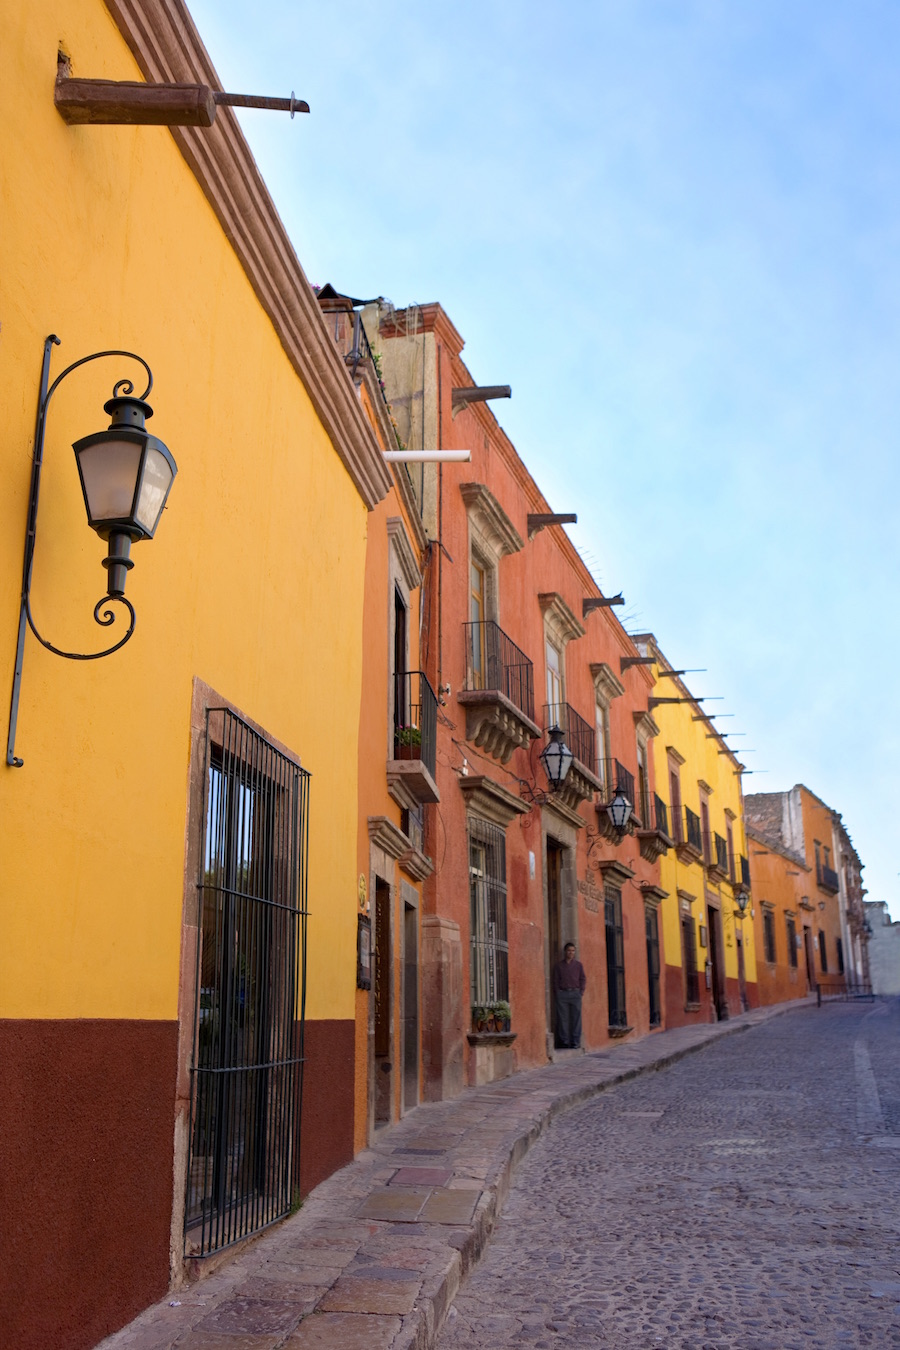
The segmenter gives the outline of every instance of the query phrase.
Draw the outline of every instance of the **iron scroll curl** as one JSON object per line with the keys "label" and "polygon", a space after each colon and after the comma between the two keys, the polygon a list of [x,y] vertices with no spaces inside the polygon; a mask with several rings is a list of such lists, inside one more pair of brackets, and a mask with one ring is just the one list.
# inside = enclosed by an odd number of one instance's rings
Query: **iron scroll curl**
{"label": "iron scroll curl", "polygon": [[115,602],[125,606],[130,616],[129,627],[123,636],[113,645],[97,652],[85,653],[68,652],[58,648],[43,637],[37,629],[32,616],[29,596],[25,601],[25,611],[28,624],[34,636],[46,649],[57,655],[66,659],[84,661],[95,660],[115,652],[123,647],[133,634],[136,624],[136,613],[130,601],[125,597],[103,595],[93,609],[93,617],[96,623],[103,627],[110,627],[116,620],[117,616],[114,610],[106,608],[101,616],[101,607]]}

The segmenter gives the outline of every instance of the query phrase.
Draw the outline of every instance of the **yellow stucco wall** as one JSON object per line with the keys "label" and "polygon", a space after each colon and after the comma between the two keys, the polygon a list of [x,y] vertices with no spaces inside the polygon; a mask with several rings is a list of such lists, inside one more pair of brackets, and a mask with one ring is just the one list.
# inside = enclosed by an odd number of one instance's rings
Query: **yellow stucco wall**
{"label": "yellow stucco wall", "polygon": [[[51,372],[99,348],[130,348],[148,359],[155,376],[151,429],[170,446],[180,470],[155,541],[136,546],[127,592],[139,615],[136,633],[124,651],[94,663],[62,661],[27,637],[17,747],[25,768],[0,768],[0,929],[0,1017],[175,1019],[177,1006],[192,681],[196,674],[301,757],[312,774],[308,1017],[353,1018],[353,979],[335,979],[336,962],[353,962],[356,909],[357,754],[367,513],[188,166],[165,127],[67,127],[52,105],[58,47],[70,55],[74,75],[139,80],[134,60],[100,0],[51,0],[34,6],[2,0],[0,115],[6,133],[0,167],[0,392],[4,489],[0,512],[0,673],[4,726],[13,668],[31,451],[43,339],[53,331],[61,337]],[[38,626],[57,646],[96,651],[110,639],[89,617],[105,588],[104,545],[87,526],[70,442],[108,424],[101,408],[115,381],[135,371],[122,359],[94,363],[66,379],[50,407],[32,603]]]}
{"label": "yellow stucco wall", "polygon": [[[711,832],[726,838],[726,811],[731,811],[736,873],[740,878],[740,856],[748,857],[743,817],[740,781],[732,755],[722,752],[725,743],[711,734],[710,723],[693,719],[699,716],[698,705],[689,703],[661,704],[652,711],[661,733],[653,739],[656,788],[671,807],[669,779],[670,748],[684,759],[679,772],[682,804],[700,816],[700,782],[711,788],[708,800]],[[726,979],[738,979],[737,933],[743,931],[745,976],[748,983],[756,982],[756,962],[753,926],[749,907],[743,920],[735,916],[734,888],[727,882],[714,882],[705,877],[703,863],[681,860],[673,848],[660,858],[660,885],[669,895],[660,905],[666,962],[671,965],[681,965],[681,949],[679,889],[697,897],[690,910],[694,918],[698,965],[701,975],[708,952],[700,946],[700,925],[708,926],[706,914],[706,893],[711,891],[719,899],[722,924]],[[659,679],[654,692],[660,697],[687,696],[687,691],[672,678]],[[661,667],[653,667],[655,675]]]}

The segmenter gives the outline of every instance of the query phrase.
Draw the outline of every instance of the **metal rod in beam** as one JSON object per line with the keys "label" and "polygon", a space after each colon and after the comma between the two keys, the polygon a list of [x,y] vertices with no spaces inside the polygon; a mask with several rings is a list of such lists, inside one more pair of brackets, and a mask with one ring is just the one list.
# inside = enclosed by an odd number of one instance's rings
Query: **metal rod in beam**
{"label": "metal rod in beam", "polygon": [[469,462],[471,458],[471,450],[405,450],[403,451],[388,451],[384,453],[384,461],[390,463],[407,463],[426,462],[449,463]]}

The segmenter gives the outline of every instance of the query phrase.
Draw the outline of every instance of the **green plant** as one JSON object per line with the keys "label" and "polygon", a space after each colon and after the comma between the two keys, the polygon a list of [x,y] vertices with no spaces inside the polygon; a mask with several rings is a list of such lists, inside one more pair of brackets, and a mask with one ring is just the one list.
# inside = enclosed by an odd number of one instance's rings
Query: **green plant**
{"label": "green plant", "polygon": [[416,726],[411,725],[398,727],[395,732],[395,744],[399,746],[421,746],[421,734],[420,729]]}
{"label": "green plant", "polygon": [[490,1011],[494,1017],[508,1021],[511,1017],[511,1010],[510,1005],[506,1000],[501,1000],[490,1005]]}
{"label": "green plant", "polygon": [[490,1010],[488,1006],[484,1005],[475,1005],[472,1009],[472,1015],[473,1025],[476,1031],[483,1031],[490,1014]]}

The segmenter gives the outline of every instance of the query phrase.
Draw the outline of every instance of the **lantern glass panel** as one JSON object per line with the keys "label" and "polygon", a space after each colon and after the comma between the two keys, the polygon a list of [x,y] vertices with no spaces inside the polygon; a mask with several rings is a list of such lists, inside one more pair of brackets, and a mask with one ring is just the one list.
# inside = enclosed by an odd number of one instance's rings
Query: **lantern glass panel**
{"label": "lantern glass panel", "polygon": [[172,468],[164,455],[151,444],[147,449],[141,485],[135,513],[136,523],[152,537],[158,523],[173,476]]}
{"label": "lantern glass panel", "polygon": [[142,449],[141,444],[132,440],[108,438],[79,450],[78,455],[89,518],[95,525],[106,520],[114,521],[128,518],[131,514]]}

